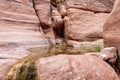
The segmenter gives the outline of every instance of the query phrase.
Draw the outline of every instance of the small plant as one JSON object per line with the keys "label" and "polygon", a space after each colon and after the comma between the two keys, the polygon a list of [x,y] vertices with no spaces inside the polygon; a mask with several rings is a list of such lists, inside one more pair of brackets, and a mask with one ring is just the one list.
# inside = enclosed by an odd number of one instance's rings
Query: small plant
{"label": "small plant", "polygon": [[101,50],[100,46],[99,45],[95,45],[94,48],[95,52],[100,52]]}
{"label": "small plant", "polygon": [[81,42],[80,47],[80,52],[83,52],[83,46]]}
{"label": "small plant", "polygon": [[64,50],[66,49],[66,45],[64,41],[64,39],[62,39],[61,44],[61,49]]}

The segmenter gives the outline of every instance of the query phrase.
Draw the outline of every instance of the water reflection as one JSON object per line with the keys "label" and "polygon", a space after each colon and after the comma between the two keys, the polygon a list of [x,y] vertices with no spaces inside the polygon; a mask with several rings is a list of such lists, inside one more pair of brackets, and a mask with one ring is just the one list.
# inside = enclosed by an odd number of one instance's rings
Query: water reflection
{"label": "water reflection", "polygon": [[[70,55],[75,54],[73,55],[83,54],[83,52],[81,52],[79,48],[75,48],[67,47],[63,49],[64,48],[56,47],[38,47],[34,48],[28,49],[28,51],[34,55],[37,54],[41,57],[46,57],[54,55],[63,54],[69,54]],[[35,54],[33,54],[33,53],[34,53]]]}

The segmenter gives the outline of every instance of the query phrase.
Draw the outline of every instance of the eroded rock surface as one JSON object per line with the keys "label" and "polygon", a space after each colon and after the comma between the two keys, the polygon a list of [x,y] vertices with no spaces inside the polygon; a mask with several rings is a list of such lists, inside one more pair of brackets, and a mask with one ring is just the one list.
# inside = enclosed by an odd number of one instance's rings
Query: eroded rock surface
{"label": "eroded rock surface", "polygon": [[105,45],[108,46],[113,46],[117,48],[118,50],[118,57],[116,65],[117,70],[118,68],[119,75],[120,73],[120,25],[119,20],[120,22],[120,18],[119,15],[120,17],[119,11],[120,13],[120,1],[118,0],[116,0],[115,3],[115,5],[109,17],[104,25],[104,37]]}
{"label": "eroded rock surface", "polygon": [[120,26],[119,28],[120,24],[119,22],[120,20],[119,16],[120,16],[119,12],[120,10],[119,5],[120,7],[120,1],[118,0],[116,0],[115,5],[109,17],[104,25],[104,37],[105,45],[108,46],[113,46],[120,50],[120,46],[119,42],[120,44],[119,38],[120,40],[120,28],[119,30]]}
{"label": "eroded rock surface", "polygon": [[52,25],[51,16],[52,18],[51,8],[51,4],[50,0],[33,0],[35,7],[36,12],[38,16],[40,23],[40,24],[42,27],[44,33],[46,37],[49,41],[50,43],[54,45],[55,43],[55,38]]}
{"label": "eroded rock surface", "polygon": [[12,42],[16,43],[31,44],[48,44],[48,42],[44,36],[44,33],[43,35],[41,30],[40,32],[39,26],[40,28],[39,24],[39,20],[33,7],[33,5],[32,1],[28,0],[1,0],[0,3],[0,15],[1,13],[0,18],[0,42]]}
{"label": "eroded rock surface", "polygon": [[70,8],[72,9],[68,9],[67,16],[69,18],[65,19],[65,37],[68,39],[79,41],[94,41],[98,39],[100,39],[104,36],[101,35],[103,35],[102,33],[103,25],[106,19],[109,14],[107,13],[96,13],[96,14],[93,12],[86,11],[78,9],[76,9]]}
{"label": "eroded rock surface", "polygon": [[13,64],[15,64],[13,63],[17,60],[11,59],[0,59],[0,80],[4,80],[7,74],[6,72],[9,71],[9,67]]}
{"label": "eroded rock surface", "polygon": [[103,36],[103,25],[105,22],[109,14],[110,13],[106,13],[104,12],[109,12],[111,11],[113,6],[113,2],[109,0],[83,0],[85,1],[79,0],[74,1],[72,0],[67,0],[66,3],[67,13],[67,17],[65,19],[65,37],[68,39],[79,41],[94,41],[98,39],[101,39]]}

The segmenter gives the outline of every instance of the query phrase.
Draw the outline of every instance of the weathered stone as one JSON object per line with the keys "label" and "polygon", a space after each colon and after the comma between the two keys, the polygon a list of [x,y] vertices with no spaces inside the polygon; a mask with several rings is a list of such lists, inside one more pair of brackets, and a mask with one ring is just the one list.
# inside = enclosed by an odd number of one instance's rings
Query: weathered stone
{"label": "weathered stone", "polygon": [[49,39],[49,42],[54,45],[55,43],[55,38],[52,25],[51,16],[51,5],[50,0],[32,0],[34,1],[35,9],[39,18],[40,24],[42,27],[44,33],[47,39]]}
{"label": "weathered stone", "polygon": [[119,9],[120,5],[120,1],[118,0],[116,0],[115,5],[112,12],[111,13],[106,22],[104,25],[104,37],[105,45],[108,46],[113,46],[120,50],[120,26],[119,28],[120,25],[119,20],[120,22],[120,17],[119,19],[120,13],[119,15],[120,7]]}
{"label": "weathered stone", "polygon": [[115,64],[117,59],[117,51],[115,47],[107,47],[109,48],[105,48],[100,52],[107,55],[108,57],[108,62],[111,64]]}
{"label": "weathered stone", "polygon": [[5,80],[7,73],[5,72],[8,72],[9,67],[13,65],[16,60],[12,59],[0,59],[0,80]]}
{"label": "weathered stone", "polygon": [[113,65],[116,63],[117,57],[117,51],[115,47],[109,47],[105,48],[102,50],[101,51],[98,55],[97,53],[97,57],[102,58],[100,59],[104,60],[110,64]]}
{"label": "weathered stone", "polygon": [[69,8],[75,8],[84,10],[88,11],[99,12],[110,12],[112,10],[114,3],[114,1],[112,0],[66,0],[66,6]]}
{"label": "weathered stone", "polygon": [[66,0],[51,0],[52,5],[57,6],[65,1]]}
{"label": "weathered stone", "polygon": [[33,7],[33,3],[29,0],[1,0],[0,3],[0,15],[1,13],[0,18],[0,43],[6,43],[4,42],[9,43],[9,42],[11,43],[28,44],[49,44],[45,37],[43,36],[45,35],[41,33],[43,32],[39,30],[39,20]]}
{"label": "weathered stone", "polygon": [[52,7],[52,24],[53,28],[57,35],[61,35],[62,33],[63,24],[63,20],[60,14],[56,8]]}
{"label": "weathered stone", "polygon": [[67,18],[68,16],[67,20],[66,17],[64,18],[65,28],[65,35],[66,39],[69,39],[79,41],[93,41],[99,39],[101,39],[103,36],[102,32],[103,33],[102,29],[103,31],[103,25],[106,20],[106,19],[109,14],[107,13],[96,13],[88,11],[86,11],[79,9],[71,8],[67,10]]}
{"label": "weathered stone", "polygon": [[58,10],[62,17],[65,17],[67,13],[67,11],[64,5],[60,5],[58,8]]}
{"label": "weathered stone", "polygon": [[103,49],[104,45],[103,39],[99,39],[101,40],[97,40],[92,42],[87,41],[83,42],[80,42],[72,40],[67,40],[67,45],[75,48],[79,48],[81,52],[92,52],[90,51],[94,52],[92,51],[97,52],[98,52],[98,48],[99,50]]}
{"label": "weathered stone", "polygon": [[55,56],[43,58],[40,59],[37,67],[38,69],[38,79],[41,80],[87,80],[85,79],[90,80],[119,80],[118,76],[117,75],[114,70],[109,66],[111,65],[109,65],[100,59],[96,57],[92,56],[82,55],[83,56],[79,55],[59,55]]}

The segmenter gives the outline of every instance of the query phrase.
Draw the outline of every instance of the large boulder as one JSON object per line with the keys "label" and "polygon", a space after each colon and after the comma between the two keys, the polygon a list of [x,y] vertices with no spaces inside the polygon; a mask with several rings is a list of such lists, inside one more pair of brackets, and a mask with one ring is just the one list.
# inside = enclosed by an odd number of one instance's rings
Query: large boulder
{"label": "large boulder", "polygon": [[38,70],[38,79],[41,80],[119,80],[118,76],[117,75],[113,69],[112,69],[110,65],[109,65],[105,62],[98,58],[94,56],[84,55],[56,55],[58,56],[54,56],[43,58],[40,59],[37,66]]}
{"label": "large boulder", "polygon": [[65,29],[65,35],[66,39],[69,39],[79,41],[94,41],[98,39],[101,39],[103,36],[103,25],[105,22],[109,14],[110,13],[106,13],[106,12],[110,12],[112,9],[113,5],[113,1],[107,0],[74,0],[76,1],[72,0],[66,0],[66,2],[64,3],[66,7],[67,11],[67,15],[64,19],[65,27],[64,25]]}
{"label": "large boulder", "polygon": [[120,73],[120,0],[116,0],[115,3],[115,5],[109,17],[104,25],[104,38],[105,46],[113,46],[117,48],[119,52],[118,53],[118,58],[115,66],[116,66],[118,72]]}
{"label": "large boulder", "polygon": [[95,14],[94,12],[86,11],[78,9],[76,9],[70,8],[72,9],[68,9],[67,14],[67,18],[68,16],[67,20],[65,17],[65,37],[68,39],[79,41],[93,41],[99,39],[101,39],[103,37],[102,34],[103,25],[106,19],[109,14],[107,13],[99,13]]}

